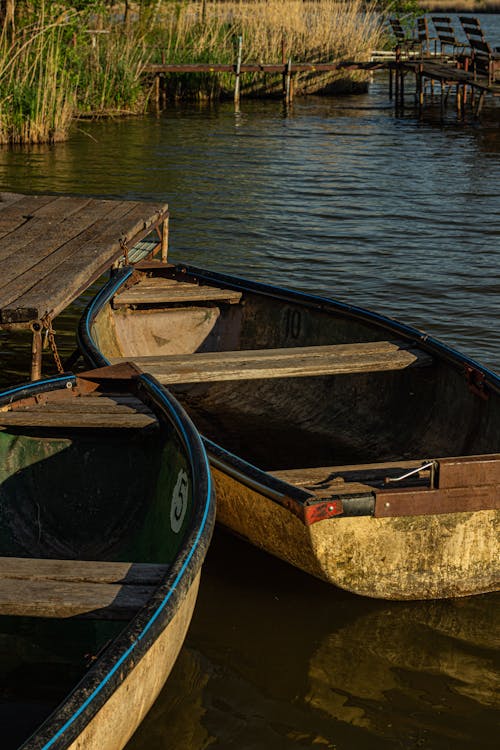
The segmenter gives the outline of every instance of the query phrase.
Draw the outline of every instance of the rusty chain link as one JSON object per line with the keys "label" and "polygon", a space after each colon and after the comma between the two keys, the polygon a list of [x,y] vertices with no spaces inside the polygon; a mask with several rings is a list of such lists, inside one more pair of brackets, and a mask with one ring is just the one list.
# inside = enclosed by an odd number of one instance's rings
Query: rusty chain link
{"label": "rusty chain link", "polygon": [[60,374],[64,373],[64,369],[58,352],[56,343],[55,339],[55,335],[56,331],[52,328],[52,321],[50,315],[46,314],[41,320],[43,326],[44,326],[49,345],[52,352],[57,369]]}

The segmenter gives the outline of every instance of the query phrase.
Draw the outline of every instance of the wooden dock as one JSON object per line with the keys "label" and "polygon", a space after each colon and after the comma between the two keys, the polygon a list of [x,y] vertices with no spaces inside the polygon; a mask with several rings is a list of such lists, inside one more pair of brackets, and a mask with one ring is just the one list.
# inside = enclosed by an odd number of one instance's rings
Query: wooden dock
{"label": "wooden dock", "polygon": [[50,338],[52,331],[52,320],[67,307],[101,275],[120,259],[128,261],[128,250],[153,232],[158,241],[149,243],[148,255],[159,250],[165,255],[168,229],[168,208],[166,204],[108,200],[81,197],[29,195],[0,192],[0,329],[29,329],[33,333],[31,379],[41,377],[42,341],[44,333]]}
{"label": "wooden dock", "polygon": [[156,101],[159,106],[162,97],[160,81],[168,74],[199,74],[203,73],[226,74],[233,74],[235,82],[234,96],[235,102],[239,104],[240,92],[240,79],[242,74],[259,73],[266,75],[274,75],[281,74],[283,82],[283,96],[287,104],[293,100],[294,81],[298,73],[321,74],[343,71],[374,71],[387,66],[386,60],[374,59],[367,61],[341,60],[337,61],[316,63],[306,62],[293,62],[290,58],[280,63],[241,63],[239,58],[235,63],[168,63],[148,64],[144,66],[143,73],[154,76],[156,83]]}
{"label": "wooden dock", "polygon": [[392,76],[395,75],[395,102],[396,110],[403,110],[405,106],[405,80],[408,74],[413,74],[415,82],[415,89],[414,96],[416,105],[421,113],[426,101],[426,83],[438,82],[439,88],[441,115],[443,115],[446,101],[450,90],[454,88],[457,113],[461,115],[468,103],[475,116],[479,115],[483,106],[486,96],[500,97],[500,81],[492,79],[485,75],[479,75],[456,60],[425,59],[419,60],[413,59],[397,60],[389,64],[391,73],[390,93],[392,97]]}
{"label": "wooden dock", "polygon": [[[416,55],[402,57],[398,47],[395,52],[373,54],[371,61],[361,61],[349,60],[333,62],[316,63],[284,61],[280,63],[171,63],[149,64],[144,67],[143,72],[154,76],[156,81],[156,100],[159,107],[162,97],[160,81],[166,76],[172,74],[199,74],[203,73],[224,74],[233,74],[235,78],[235,103],[239,104],[240,78],[243,73],[261,73],[267,75],[281,74],[283,81],[283,96],[286,103],[292,103],[294,87],[294,80],[299,73],[320,74],[343,71],[365,71],[388,70],[390,74],[390,96],[395,99],[396,110],[402,110],[405,105],[405,80],[408,74],[413,74],[415,78],[415,102],[421,110],[424,104],[426,81],[441,83],[442,107],[447,96],[446,87],[456,86],[458,109],[467,101],[474,102],[474,112],[478,115],[487,95],[500,96],[500,83],[483,75],[478,75],[458,61],[437,53],[434,57]],[[468,87],[473,96],[468,99],[464,94],[464,87]]]}

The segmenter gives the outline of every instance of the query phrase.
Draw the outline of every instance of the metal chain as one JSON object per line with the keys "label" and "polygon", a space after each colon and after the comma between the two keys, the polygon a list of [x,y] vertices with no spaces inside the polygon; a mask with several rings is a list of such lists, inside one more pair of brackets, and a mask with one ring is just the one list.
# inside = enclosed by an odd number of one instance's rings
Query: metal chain
{"label": "metal chain", "polygon": [[58,352],[56,343],[55,339],[55,335],[56,331],[52,328],[52,321],[50,315],[46,314],[41,320],[42,323],[46,331],[46,336],[48,340],[54,359],[57,369],[60,374],[64,373],[64,369]]}
{"label": "metal chain", "polygon": [[123,251],[124,255],[125,266],[129,264],[129,249],[127,245],[127,239],[126,237],[124,238],[120,238],[119,243],[120,247]]}

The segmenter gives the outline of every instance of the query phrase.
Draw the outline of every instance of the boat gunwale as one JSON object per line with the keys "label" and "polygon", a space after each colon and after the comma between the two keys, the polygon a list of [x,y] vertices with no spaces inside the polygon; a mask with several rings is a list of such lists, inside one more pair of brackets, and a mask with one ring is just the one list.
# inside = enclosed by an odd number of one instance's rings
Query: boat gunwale
{"label": "boat gunwale", "polygon": [[[185,533],[181,548],[152,597],[134,616],[72,690],[30,737],[24,741],[18,750],[64,750],[75,740],[125,679],[173,619],[180,604],[187,595],[200,570],[210,542],[215,522],[214,494],[207,456],[201,439],[189,417],[174,397],[150,375],[142,374],[131,380],[154,406],[156,415],[172,424],[186,451],[194,480],[192,501],[193,513]],[[31,396],[76,385],[78,378],[72,372],[13,387],[0,392],[0,405],[6,405]]]}

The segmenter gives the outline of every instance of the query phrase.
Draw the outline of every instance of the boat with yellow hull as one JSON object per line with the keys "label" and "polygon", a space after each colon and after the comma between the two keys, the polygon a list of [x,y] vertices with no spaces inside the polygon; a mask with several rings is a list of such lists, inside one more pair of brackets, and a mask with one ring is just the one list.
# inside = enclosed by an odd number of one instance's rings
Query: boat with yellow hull
{"label": "boat with yellow hull", "polygon": [[118,271],[90,304],[79,325],[79,345],[88,363],[97,367],[128,360],[156,377],[176,395],[204,437],[216,488],[218,521],[257,546],[326,581],[361,595],[392,599],[417,599],[453,597],[497,590],[500,577],[500,378],[493,372],[417,330],[370,311],[333,300],[192,267],[150,261]]}

